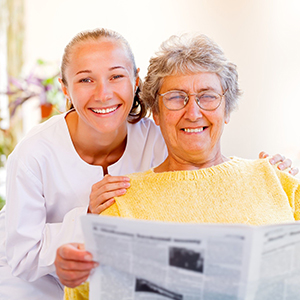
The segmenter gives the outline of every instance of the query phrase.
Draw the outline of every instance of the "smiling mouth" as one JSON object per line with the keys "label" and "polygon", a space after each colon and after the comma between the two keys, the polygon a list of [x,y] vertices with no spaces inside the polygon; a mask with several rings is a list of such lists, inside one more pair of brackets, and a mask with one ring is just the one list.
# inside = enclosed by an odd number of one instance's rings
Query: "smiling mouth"
{"label": "smiling mouth", "polygon": [[201,132],[207,127],[202,127],[200,128],[182,128],[181,130],[188,133],[196,133]]}
{"label": "smiling mouth", "polygon": [[105,108],[101,109],[95,109],[91,108],[92,111],[97,114],[106,114],[116,111],[119,107],[121,105],[117,105],[117,106],[112,107],[104,109]]}

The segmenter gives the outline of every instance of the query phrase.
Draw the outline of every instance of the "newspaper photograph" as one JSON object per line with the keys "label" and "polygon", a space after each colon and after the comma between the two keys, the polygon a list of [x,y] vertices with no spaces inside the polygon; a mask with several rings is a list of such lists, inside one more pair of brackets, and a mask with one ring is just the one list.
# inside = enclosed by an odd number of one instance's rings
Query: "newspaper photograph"
{"label": "newspaper photograph", "polygon": [[119,300],[123,299],[148,300],[180,299],[189,300],[274,300],[278,299],[293,300],[300,300],[300,222],[276,225],[256,226],[229,224],[176,223],[138,220],[92,215],[82,216],[82,224],[85,237],[85,247],[100,264],[90,277],[90,300]]}

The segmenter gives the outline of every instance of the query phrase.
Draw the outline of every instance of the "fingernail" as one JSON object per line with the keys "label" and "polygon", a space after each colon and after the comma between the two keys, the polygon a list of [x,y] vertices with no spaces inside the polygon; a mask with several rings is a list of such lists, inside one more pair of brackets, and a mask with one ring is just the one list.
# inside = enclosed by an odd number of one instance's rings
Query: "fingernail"
{"label": "fingernail", "polygon": [[84,260],[88,261],[92,261],[93,259],[93,257],[91,255],[87,254],[86,256],[85,254]]}
{"label": "fingernail", "polygon": [[276,162],[272,159],[271,159],[268,161],[272,164],[274,164]]}
{"label": "fingernail", "polygon": [[125,182],[124,184],[123,182],[123,185],[126,189],[127,188],[131,185],[130,184],[129,182]]}

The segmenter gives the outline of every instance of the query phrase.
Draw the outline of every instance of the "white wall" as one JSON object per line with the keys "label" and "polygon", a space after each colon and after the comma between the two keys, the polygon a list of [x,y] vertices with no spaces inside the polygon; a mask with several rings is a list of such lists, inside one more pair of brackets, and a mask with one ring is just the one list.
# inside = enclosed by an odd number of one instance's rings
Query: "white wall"
{"label": "white wall", "polygon": [[284,153],[293,159],[294,163],[300,166],[300,20],[300,1],[296,0],[149,0],[122,0],[108,1],[90,0],[86,1],[78,0],[26,0],[26,60],[29,66],[38,58],[51,61],[60,61],[64,46],[77,32],[98,27],[107,27],[120,32],[130,43],[136,56],[137,65],[141,68],[141,76],[145,75],[149,58],[158,48],[160,43],[172,34],[179,34],[185,32],[198,32],[206,34],[220,44],[229,59],[238,65],[241,87],[244,92],[238,110],[232,114],[230,123],[225,129],[222,142],[224,154],[252,158],[256,158],[262,149],[272,153]]}

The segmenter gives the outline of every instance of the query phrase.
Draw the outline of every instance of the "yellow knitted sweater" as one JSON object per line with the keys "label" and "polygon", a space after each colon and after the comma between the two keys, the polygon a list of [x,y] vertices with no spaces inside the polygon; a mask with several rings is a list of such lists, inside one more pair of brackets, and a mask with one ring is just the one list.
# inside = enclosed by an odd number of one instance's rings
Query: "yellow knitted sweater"
{"label": "yellow knitted sweater", "polygon": [[[159,173],[154,173],[152,169],[143,173],[136,173],[129,175],[131,186],[124,196],[116,198],[116,203],[101,214],[103,215],[118,216],[130,218],[165,221],[186,222],[231,223],[242,223],[254,225],[289,222],[300,220],[300,181],[287,173],[280,171],[266,160],[256,160],[252,161],[238,158],[234,158],[229,161],[210,168],[193,171],[182,171]],[[88,283],[74,289],[65,288],[65,299],[79,300],[88,298]]]}

